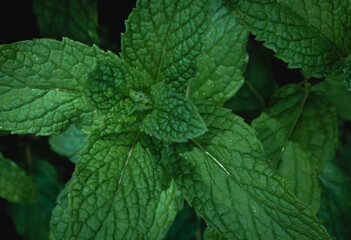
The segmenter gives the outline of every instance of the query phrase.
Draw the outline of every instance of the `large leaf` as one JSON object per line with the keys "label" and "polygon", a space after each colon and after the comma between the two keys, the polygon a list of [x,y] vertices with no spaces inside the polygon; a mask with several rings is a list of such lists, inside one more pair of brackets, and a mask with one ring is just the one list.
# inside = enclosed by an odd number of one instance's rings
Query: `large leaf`
{"label": "large leaf", "polygon": [[180,207],[179,202],[180,195],[176,187],[169,184],[170,188],[163,189],[160,181],[161,169],[157,162],[158,154],[147,136],[123,127],[124,132],[117,134],[115,132],[116,126],[110,125],[95,131],[89,138],[89,144],[80,155],[72,181],[69,186],[68,205],[68,239],[162,239],[165,235]]}
{"label": "large leaf", "polygon": [[99,37],[97,31],[98,23],[97,4],[97,0],[52,0],[48,1],[42,0],[33,0],[33,10],[36,15],[40,30],[40,36],[45,37],[60,39],[63,37],[67,37],[90,45],[94,43],[99,43]]}
{"label": "large leaf", "polygon": [[332,161],[328,161],[325,166],[322,170],[319,177],[321,181],[322,187],[322,192],[321,205],[320,209],[318,213],[318,218],[323,221],[328,231],[335,239],[342,240],[350,239],[351,237],[350,221],[351,207],[351,181],[349,177]]}
{"label": "large leaf", "polygon": [[153,82],[156,83],[163,81],[170,84],[179,91],[183,91],[187,85],[188,81],[192,79],[197,69],[196,61],[202,49],[202,41],[207,26],[206,17],[208,7],[210,4],[210,0],[197,1],[189,0],[147,0],[143,1],[137,1],[137,6],[129,16],[126,26],[126,32],[122,37],[122,57],[131,65],[142,71],[146,71],[150,76]]}
{"label": "large leaf", "polygon": [[341,72],[346,65],[346,59],[351,52],[351,8],[351,0],[270,0],[263,1],[249,0],[226,0],[228,8],[237,11],[239,21],[245,25],[261,41],[265,41],[265,46],[276,52],[276,56],[289,63],[289,67],[296,68],[302,68],[317,77],[320,77]]}
{"label": "large leaf", "polygon": [[154,105],[154,110],[146,116],[141,125],[141,129],[147,133],[165,142],[185,142],[190,138],[196,137],[207,131],[207,128],[196,107],[189,99],[182,95],[176,93],[168,86],[164,84],[157,84],[152,87],[151,94]]}
{"label": "large leaf", "polygon": [[316,213],[319,208],[320,190],[318,178],[318,172],[326,161],[333,155],[336,148],[337,140],[337,122],[335,110],[329,101],[321,94],[310,90],[309,86],[303,87],[296,85],[287,85],[276,92],[271,101],[269,108],[264,111],[259,118],[255,119],[252,124],[258,134],[258,138],[262,141],[263,145],[271,164],[278,173],[288,179],[290,184],[290,188],[297,196],[301,200],[311,206],[312,210]]}
{"label": "large leaf", "polygon": [[245,47],[247,42],[248,32],[239,24],[228,10],[223,7],[222,0],[213,1],[211,10],[209,16],[211,19],[210,25],[207,30],[207,34],[204,40],[204,46],[198,61],[199,69],[194,80],[190,86],[189,97],[198,100],[210,100],[222,104],[236,93],[243,84],[244,80],[243,75],[248,58]]}
{"label": "large leaf", "polygon": [[56,169],[52,165],[45,161],[34,158],[34,176],[38,192],[38,198],[36,202],[29,204],[11,204],[10,209],[11,215],[16,227],[18,233],[26,240],[47,240],[49,232],[49,222],[52,210],[54,207],[56,198],[62,186],[58,179]]}
{"label": "large leaf", "polygon": [[103,60],[108,59],[112,61],[117,57],[110,52],[105,52],[96,47],[89,47],[80,43],[67,39],[60,41],[45,39],[19,42],[12,44],[0,45],[0,128],[6,130],[10,130],[14,133],[35,133],[39,135],[49,135],[56,134],[61,132],[72,123],[78,123],[82,122],[90,123],[93,109],[85,102],[81,92],[86,80],[86,75],[96,64],[96,60]]}
{"label": "large leaf", "polygon": [[174,162],[176,180],[180,187],[187,202],[193,206],[201,217],[203,217],[211,231],[216,236],[220,235],[229,239],[330,239],[325,229],[306,205],[301,203],[289,190],[285,181],[279,176],[274,174],[273,170],[266,164],[262,145],[256,137],[254,130],[244,123],[243,119],[231,114],[229,110],[207,106],[198,107],[209,129],[207,133],[193,141],[194,145],[177,145],[176,150],[181,158]]}
{"label": "large leaf", "polygon": [[11,202],[18,202],[16,203],[22,202],[26,203],[27,202],[34,202],[37,198],[37,192],[35,184],[32,177],[27,175],[24,169],[20,168],[16,163],[9,159],[4,158],[0,152],[0,197],[4,198]]}

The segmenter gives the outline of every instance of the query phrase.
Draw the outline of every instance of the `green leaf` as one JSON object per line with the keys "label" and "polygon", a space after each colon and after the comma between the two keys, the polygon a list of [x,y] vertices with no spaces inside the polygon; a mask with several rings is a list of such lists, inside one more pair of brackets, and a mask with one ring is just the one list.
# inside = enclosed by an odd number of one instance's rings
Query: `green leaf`
{"label": "green leaf", "polygon": [[190,138],[196,137],[206,132],[207,130],[206,126],[198,112],[196,106],[187,98],[172,91],[170,87],[164,84],[157,84],[152,87],[151,92],[151,96],[154,103],[154,110],[146,116],[141,125],[141,130],[165,142],[185,142]]}
{"label": "green leaf", "polygon": [[65,186],[61,191],[58,196],[56,201],[56,205],[52,212],[52,213],[49,225],[49,239],[52,240],[56,240],[67,239],[68,233],[68,226],[69,222],[68,213],[68,201],[69,187],[70,183],[74,180],[73,179],[72,177],[71,180],[67,182]]}
{"label": "green leaf", "polygon": [[253,34],[257,36],[256,40],[265,41],[265,46],[276,52],[276,56],[289,63],[289,67],[294,68],[302,68],[316,77],[320,77],[341,72],[345,66],[346,57],[351,53],[351,18],[347,17],[351,14],[351,5],[349,0],[297,0],[293,1],[285,0],[268,0],[264,1],[244,0],[226,0],[226,5],[231,9],[237,12],[239,21],[245,25]]}
{"label": "green leaf", "polygon": [[104,113],[109,113],[118,114],[123,110],[129,110],[130,113],[132,108],[133,109],[139,110],[140,104],[138,101],[136,92],[147,93],[150,81],[146,75],[139,72],[128,65],[125,61],[118,58],[113,62],[98,62],[97,66],[88,75],[88,81],[84,91],[84,93],[88,101],[98,110]]}
{"label": "green leaf", "polygon": [[49,141],[52,150],[59,154],[67,157],[71,162],[76,163],[78,159],[78,153],[87,145],[86,134],[85,134],[78,129],[77,129],[75,125],[70,125],[68,129],[64,132],[58,135],[50,136]]}
{"label": "green leaf", "polygon": [[258,134],[258,138],[262,141],[263,145],[271,164],[278,173],[286,178],[290,184],[290,189],[301,200],[311,206],[312,211],[316,213],[319,209],[320,191],[318,178],[318,174],[324,163],[333,155],[336,148],[338,138],[337,131],[337,122],[335,110],[331,103],[326,99],[324,95],[314,91],[310,92],[309,86],[303,87],[296,85],[287,85],[277,91],[271,100],[269,108],[264,111],[259,118],[255,119],[252,124]]}
{"label": "green leaf", "polygon": [[314,90],[323,92],[335,106],[337,110],[337,112],[342,118],[346,120],[351,121],[351,94],[345,90],[344,76],[341,74],[338,75],[333,77],[331,77],[323,81],[314,86],[313,87]]}
{"label": "green leaf", "polygon": [[266,100],[271,97],[274,91],[277,87],[277,83],[274,81],[271,60],[268,50],[253,40],[248,40],[247,51],[249,55],[249,61],[244,74],[245,80],[244,84],[234,96],[226,102],[224,106],[233,110],[233,112],[243,117],[247,120],[253,119],[259,115],[266,104]]}
{"label": "green leaf", "polygon": [[33,0],[33,10],[35,15],[37,15],[37,19],[40,30],[41,37],[55,38],[59,40],[63,37],[67,37],[90,45],[94,43],[99,43],[99,37],[97,31],[98,24],[97,1],[95,0],[53,0],[49,1],[41,0]]}
{"label": "green leaf", "polygon": [[16,164],[16,163],[9,159],[4,158],[0,152],[0,197],[5,198],[7,201],[19,203],[27,203],[34,202],[37,198],[37,192],[35,184],[32,178],[26,174],[26,172]]}
{"label": "green leaf", "polygon": [[125,128],[119,134],[115,133],[116,126],[110,126],[98,129],[88,138],[89,144],[80,155],[72,181],[69,187],[68,204],[68,239],[162,239],[165,235],[173,220],[177,211],[179,211],[180,194],[175,186],[170,185],[167,189],[163,189],[159,178],[161,169],[157,162],[158,154],[147,136]]}
{"label": "green leaf", "polygon": [[328,161],[322,170],[319,176],[322,186],[322,192],[321,205],[320,209],[318,213],[318,218],[323,222],[326,227],[328,231],[335,239],[342,240],[351,239],[351,232],[350,227],[351,223],[350,219],[351,209],[351,182],[349,177],[332,161]]}
{"label": "green leaf", "polygon": [[199,215],[204,218],[208,227],[224,237],[231,239],[329,239],[327,232],[306,205],[301,203],[288,189],[286,182],[279,176],[274,174],[273,170],[266,164],[262,145],[256,137],[254,130],[244,123],[243,119],[231,114],[229,110],[208,106],[199,106],[199,110],[203,117],[209,129],[207,133],[193,141],[193,145],[180,144],[175,148],[181,159],[173,163],[177,183],[180,187],[187,202],[194,207]]}
{"label": "green leaf", "polygon": [[188,83],[194,76],[197,70],[196,61],[202,50],[202,42],[207,26],[207,11],[210,4],[210,0],[197,1],[187,0],[148,0],[144,1],[137,1],[136,7],[129,16],[128,21],[126,21],[126,32],[122,37],[122,58],[126,60],[130,65],[141,71],[147,72],[152,80],[153,84],[161,82],[171,84],[173,88],[180,92],[184,91]]}
{"label": "green leaf", "polygon": [[38,191],[38,198],[36,202],[31,204],[11,204],[10,208],[10,212],[18,233],[26,240],[47,240],[49,232],[49,222],[52,210],[54,207],[56,198],[62,186],[58,179],[56,169],[52,165],[45,161],[34,158],[34,175],[35,181]]}
{"label": "green leaf", "polygon": [[198,62],[199,68],[194,80],[190,86],[189,97],[198,100],[210,100],[217,103],[222,104],[236,93],[243,84],[244,80],[243,75],[248,59],[245,47],[248,39],[248,33],[235,19],[223,6],[222,0],[213,1],[211,10],[209,14],[212,17],[210,25],[207,30],[207,34],[204,40],[204,46]]}
{"label": "green leaf", "polygon": [[60,41],[45,39],[26,41],[2,45],[0,47],[0,128],[21,134],[28,133],[35,133],[39,135],[50,135],[57,134],[65,130],[71,123],[80,124],[84,121],[87,125],[92,122],[92,114],[93,110],[90,105],[86,103],[81,92],[86,80],[86,74],[95,67],[97,60],[114,60],[118,57],[110,52],[105,52],[95,46],[89,47],[80,43],[67,39]]}

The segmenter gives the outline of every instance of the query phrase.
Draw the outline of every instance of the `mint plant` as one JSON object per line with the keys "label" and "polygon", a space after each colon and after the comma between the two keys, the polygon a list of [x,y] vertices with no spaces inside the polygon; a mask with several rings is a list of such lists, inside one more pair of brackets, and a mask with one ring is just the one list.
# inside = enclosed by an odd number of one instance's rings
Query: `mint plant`
{"label": "mint plant", "polygon": [[[61,35],[70,36],[59,40],[45,38],[0,45],[0,129],[15,134],[34,134],[38,136],[50,136],[49,143],[54,151],[67,157],[76,166],[73,175],[57,197],[56,205],[52,212],[47,235],[51,239],[172,239],[167,233],[186,202],[186,212],[192,207],[206,224],[203,239],[346,239],[351,234],[344,223],[351,212],[351,197],[349,173],[341,169],[350,170],[347,149],[351,139],[338,130],[344,121],[350,120],[351,104],[338,101],[339,93],[351,100],[346,88],[350,88],[350,26],[351,2],[324,0],[317,4],[309,0],[288,1],[192,0],[139,0],[126,22],[126,31],[122,36],[120,54],[102,50],[98,45],[105,41],[97,35],[97,1],[50,1],[34,0],[34,9],[42,35],[55,38]],[[0,155],[0,196],[12,202],[35,201],[43,181],[35,181],[14,163]],[[302,83],[277,85],[269,69],[267,50],[256,50],[249,39],[249,33],[253,34],[292,68],[301,68],[305,77]],[[58,188],[55,169],[49,165],[53,178],[50,188]],[[324,79],[316,85],[310,80],[310,76]],[[19,215],[14,214],[15,223],[22,224]],[[338,150],[338,137],[344,138]],[[45,161],[37,160],[39,166],[45,166]],[[12,212],[26,211],[19,207]],[[37,174],[45,172],[38,168]]]}

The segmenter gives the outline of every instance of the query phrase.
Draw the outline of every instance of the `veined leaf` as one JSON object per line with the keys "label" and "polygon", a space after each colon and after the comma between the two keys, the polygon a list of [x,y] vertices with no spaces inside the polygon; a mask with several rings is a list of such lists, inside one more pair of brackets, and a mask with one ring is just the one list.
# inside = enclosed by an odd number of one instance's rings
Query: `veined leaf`
{"label": "veined leaf", "polygon": [[218,234],[229,239],[330,239],[325,229],[306,205],[301,203],[288,189],[286,182],[279,176],[274,174],[273,170],[266,164],[262,145],[256,137],[254,130],[244,123],[243,119],[231,114],[229,110],[208,106],[198,106],[209,129],[207,133],[192,141],[194,146],[182,144],[176,145],[176,150],[181,158],[173,163],[175,168],[176,180],[187,202],[193,206],[201,217],[205,220],[209,228],[214,230]]}
{"label": "veined leaf", "polygon": [[351,181],[349,177],[332,161],[328,161],[325,165],[320,174],[319,177],[321,181],[322,189],[321,207],[318,213],[318,217],[324,224],[332,236],[339,240],[345,240],[350,239],[351,235],[350,225],[351,223],[349,217],[351,213]]}
{"label": "veined leaf", "polygon": [[56,198],[62,186],[58,179],[58,176],[55,168],[49,162],[34,158],[34,177],[38,192],[38,198],[36,202],[29,204],[10,204],[10,212],[18,233],[26,240],[47,240],[49,232],[49,222],[52,210],[54,207]]}
{"label": "veined leaf", "polygon": [[0,152],[0,197],[4,198],[10,202],[23,203],[34,202],[37,198],[37,192],[35,184],[32,178],[26,174],[26,172],[16,164],[16,163],[9,159],[4,158]]}
{"label": "veined leaf", "polygon": [[189,80],[193,78],[197,69],[196,62],[202,47],[202,42],[207,26],[207,10],[210,4],[210,0],[195,1],[191,0],[146,0],[144,1],[138,1],[136,7],[129,16],[128,21],[126,21],[126,32],[122,37],[122,57],[132,66],[141,71],[146,71],[150,76],[154,83],[164,82],[171,85],[176,90],[180,92],[185,90]]}
{"label": "veined leaf", "polygon": [[258,133],[258,137],[262,142],[265,150],[272,166],[277,170],[279,174],[287,178],[290,184],[290,189],[296,194],[298,198],[312,207],[312,211],[316,213],[319,208],[320,190],[318,178],[318,174],[323,165],[334,153],[337,143],[337,122],[335,110],[329,101],[322,94],[312,91],[307,87],[303,88],[297,85],[287,85],[276,92],[271,101],[269,108],[262,113],[261,116],[253,121],[252,125]]}
{"label": "veined leaf", "polygon": [[69,187],[68,204],[68,239],[145,239],[162,239],[179,209],[180,196],[175,186],[164,190],[159,180],[160,168],[156,161],[158,157],[156,152],[148,137],[140,133],[126,129],[118,134],[114,133],[116,127],[110,126],[96,130],[89,138],[89,144],[80,155],[72,181]]}
{"label": "veined leaf", "polygon": [[71,162],[76,163],[78,159],[78,154],[87,144],[88,143],[86,139],[87,136],[73,125],[70,125],[66,131],[58,135],[50,136],[49,141],[50,147],[51,145],[52,150],[59,154],[67,157]]}
{"label": "veined leaf", "polygon": [[175,93],[172,88],[164,84],[157,84],[152,87],[151,94],[154,105],[154,110],[146,116],[141,125],[141,130],[165,142],[185,142],[190,138],[196,137],[207,131],[206,126],[198,112],[196,107],[189,99],[182,95]]}
{"label": "veined leaf", "polygon": [[92,123],[92,114],[93,109],[85,102],[81,92],[86,80],[86,75],[91,69],[95,67],[97,60],[114,60],[118,57],[110,52],[104,52],[95,46],[89,47],[80,43],[67,39],[60,41],[45,39],[26,41],[2,45],[0,47],[0,128],[6,130],[10,130],[14,133],[35,133],[39,135],[51,135],[60,133],[72,123],[80,124],[83,122],[88,123]]}
{"label": "veined leaf", "polygon": [[60,39],[63,37],[67,37],[90,45],[94,43],[99,44],[99,37],[97,31],[98,23],[97,4],[97,0],[52,0],[48,1],[42,0],[33,0],[33,6],[34,14],[36,14],[40,30],[41,37],[46,37]]}
{"label": "veined leaf", "polygon": [[[99,111],[106,113],[111,112],[117,116],[120,111],[128,109],[130,112],[135,108],[137,111],[140,104],[137,99],[136,92],[142,94],[143,90],[146,94],[150,83],[150,81],[146,75],[139,72],[131,67],[123,60],[118,58],[113,62],[98,62],[98,63],[95,69],[88,73],[88,81],[86,86],[84,89],[84,93],[88,101]],[[136,105],[134,107],[130,105]]]}
{"label": "veined leaf", "polygon": [[204,40],[204,46],[198,62],[199,68],[194,80],[190,85],[189,97],[198,100],[210,100],[217,103],[222,104],[236,93],[243,84],[244,80],[243,75],[248,59],[246,51],[246,45],[248,37],[248,31],[244,29],[242,25],[237,23],[234,16],[226,9],[223,6],[222,0],[214,0],[211,9],[208,14],[211,18],[210,25],[207,30],[207,34]]}
{"label": "veined leaf", "polygon": [[237,11],[239,21],[245,25],[261,41],[265,41],[265,46],[276,52],[276,56],[289,63],[289,67],[294,68],[302,68],[316,77],[321,77],[341,72],[346,65],[346,58],[351,52],[351,17],[351,0],[297,0],[293,1],[285,0],[268,0],[264,1],[244,0],[226,0],[226,5],[231,9]]}

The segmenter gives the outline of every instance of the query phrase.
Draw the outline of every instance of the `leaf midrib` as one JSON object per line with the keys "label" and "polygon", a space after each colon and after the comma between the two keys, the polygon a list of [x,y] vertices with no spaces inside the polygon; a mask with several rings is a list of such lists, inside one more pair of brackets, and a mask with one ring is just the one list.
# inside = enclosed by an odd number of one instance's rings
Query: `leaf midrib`
{"label": "leaf midrib", "polygon": [[175,6],[175,10],[173,13],[172,17],[169,23],[167,34],[165,41],[163,45],[162,53],[161,56],[160,61],[158,67],[155,83],[158,83],[160,79],[162,66],[163,64],[164,58],[166,53],[166,49],[168,44],[169,38],[171,34],[171,28],[174,21],[175,16],[177,12],[177,7],[179,4],[179,0],[178,0]]}

